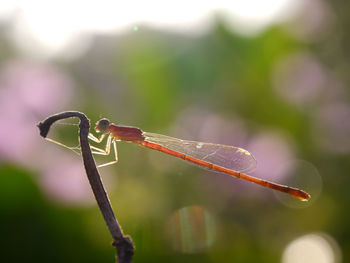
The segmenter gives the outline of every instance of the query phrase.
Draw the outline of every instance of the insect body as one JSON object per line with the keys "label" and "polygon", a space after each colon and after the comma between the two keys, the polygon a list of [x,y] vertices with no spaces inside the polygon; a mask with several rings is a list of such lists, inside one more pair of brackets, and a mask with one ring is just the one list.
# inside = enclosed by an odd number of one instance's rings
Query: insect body
{"label": "insect body", "polygon": [[95,131],[103,133],[99,139],[91,133],[88,138],[100,144],[106,135],[108,135],[105,149],[100,149],[91,145],[94,154],[109,155],[112,143],[115,155],[115,160],[99,166],[100,167],[116,163],[118,160],[116,141],[125,141],[130,142],[165,153],[209,169],[251,182],[262,186],[286,193],[302,201],[306,201],[310,198],[309,194],[299,189],[274,183],[245,174],[256,167],[256,160],[249,152],[241,148],[218,144],[191,141],[183,140],[163,135],[145,132],[138,128],[126,126],[119,126],[112,123],[106,119],[102,119],[96,124]]}

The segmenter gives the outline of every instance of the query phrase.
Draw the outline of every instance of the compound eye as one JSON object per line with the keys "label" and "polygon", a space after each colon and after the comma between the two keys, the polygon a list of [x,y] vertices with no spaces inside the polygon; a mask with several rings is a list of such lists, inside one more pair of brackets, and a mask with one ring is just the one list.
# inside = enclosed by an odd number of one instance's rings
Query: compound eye
{"label": "compound eye", "polygon": [[96,125],[95,130],[98,132],[104,132],[109,128],[110,122],[109,120],[104,118],[104,119],[99,120]]}

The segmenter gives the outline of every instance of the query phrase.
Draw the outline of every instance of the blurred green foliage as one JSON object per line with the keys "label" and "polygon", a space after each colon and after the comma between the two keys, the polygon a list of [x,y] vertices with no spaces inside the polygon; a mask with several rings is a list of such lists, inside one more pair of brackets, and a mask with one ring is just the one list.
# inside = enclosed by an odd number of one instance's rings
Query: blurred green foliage
{"label": "blurred green foliage", "polygon": [[[344,262],[350,259],[349,196],[349,155],[333,154],[322,149],[314,139],[314,131],[311,126],[313,119],[312,108],[302,109],[281,99],[271,87],[271,74],[277,62],[285,56],[298,51],[312,52],[317,56],[322,42],[311,45],[295,39],[282,27],[273,27],[256,37],[243,37],[230,32],[223,22],[218,21],[210,33],[200,37],[194,37],[150,30],[141,26],[138,32],[120,36],[96,36],[93,45],[84,56],[74,61],[55,63],[70,74],[77,87],[76,103],[71,106],[86,113],[94,123],[101,117],[107,117],[117,123],[138,126],[147,131],[168,134],[185,108],[199,108],[206,112],[215,112],[230,119],[237,115],[247,123],[249,134],[264,130],[275,129],[287,133],[296,144],[297,156],[314,164],[320,173],[324,183],[323,193],[308,207],[295,209],[264,197],[260,198],[259,189],[238,195],[225,195],[221,189],[222,185],[229,185],[234,192],[245,186],[230,178],[219,175],[220,182],[216,182],[217,174],[207,176],[207,172],[160,154],[123,143],[118,144],[120,161],[116,167],[106,169],[117,177],[115,186],[110,186],[112,203],[118,218],[126,233],[131,235],[136,245],[135,262],[279,262],[284,248],[293,239],[306,233],[321,231],[329,234],[336,239],[342,251]],[[3,262],[113,262],[114,252],[109,235],[96,206],[89,207],[64,204],[47,198],[38,185],[38,173],[33,170],[13,163],[3,162],[0,167],[0,201],[1,255]],[[190,254],[173,250],[166,234],[165,223],[173,211],[189,205],[201,205],[210,211],[217,223],[216,240],[213,245],[204,251]],[[1,60],[10,59],[15,51],[9,51],[9,45],[2,44],[0,50]],[[150,161],[155,159],[170,164],[171,169],[164,171],[155,168]],[[75,136],[61,133],[67,142]]]}

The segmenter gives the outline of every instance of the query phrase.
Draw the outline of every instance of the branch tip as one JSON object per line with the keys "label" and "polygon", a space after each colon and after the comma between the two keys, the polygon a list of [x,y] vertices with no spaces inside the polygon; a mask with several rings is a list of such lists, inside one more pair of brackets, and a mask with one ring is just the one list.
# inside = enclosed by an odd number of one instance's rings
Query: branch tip
{"label": "branch tip", "polygon": [[109,199],[103,185],[94,160],[93,158],[88,140],[88,136],[90,128],[90,122],[84,113],[73,111],[68,111],[60,113],[51,116],[36,125],[40,131],[40,135],[45,138],[46,138],[52,124],[57,121],[66,118],[77,117],[80,119],[79,132],[79,136],[82,155],[86,173],[97,203],[106,223],[109,230],[114,240],[113,244],[116,248],[117,252],[117,261],[121,263],[128,263],[132,262],[132,257],[134,253],[134,245],[130,237],[124,235],[112,209]]}

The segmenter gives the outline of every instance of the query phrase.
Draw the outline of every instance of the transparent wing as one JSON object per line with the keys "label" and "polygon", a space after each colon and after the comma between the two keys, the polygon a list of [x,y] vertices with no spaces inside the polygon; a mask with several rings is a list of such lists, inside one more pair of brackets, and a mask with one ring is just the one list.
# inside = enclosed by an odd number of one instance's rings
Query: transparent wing
{"label": "transparent wing", "polygon": [[252,154],[242,148],[218,144],[200,142],[192,141],[188,141],[153,133],[144,132],[145,140],[149,142],[157,144],[169,149],[192,157],[207,162],[232,170],[239,172],[248,172],[254,170],[256,166],[256,161]]}

